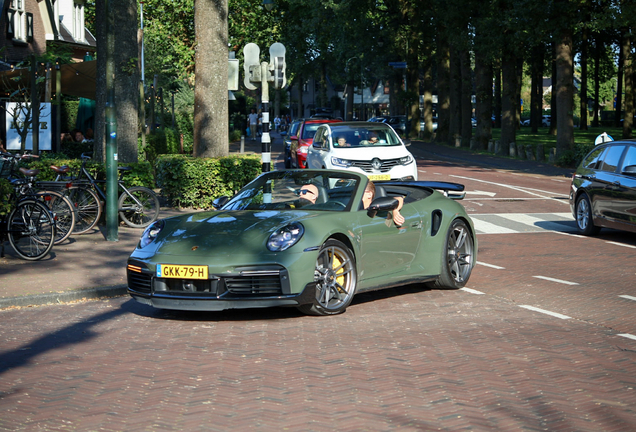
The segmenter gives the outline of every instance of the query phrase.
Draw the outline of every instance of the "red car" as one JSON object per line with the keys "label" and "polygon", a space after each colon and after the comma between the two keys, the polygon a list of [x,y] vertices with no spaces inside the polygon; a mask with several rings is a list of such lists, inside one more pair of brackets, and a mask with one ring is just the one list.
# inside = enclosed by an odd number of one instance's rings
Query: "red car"
{"label": "red car", "polygon": [[329,119],[308,119],[303,121],[297,131],[297,135],[290,136],[291,144],[291,164],[292,168],[306,168],[307,164],[306,159],[309,146],[312,146],[314,135],[319,126],[326,123],[331,123],[340,122],[343,120]]}

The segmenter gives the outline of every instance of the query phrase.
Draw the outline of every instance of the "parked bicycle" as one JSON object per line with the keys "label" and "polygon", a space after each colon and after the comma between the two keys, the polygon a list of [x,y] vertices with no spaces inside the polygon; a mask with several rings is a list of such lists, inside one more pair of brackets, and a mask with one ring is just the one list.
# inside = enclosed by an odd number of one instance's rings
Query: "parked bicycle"
{"label": "parked bicycle", "polygon": [[[123,191],[119,197],[118,202],[118,210],[119,216],[124,223],[130,227],[137,228],[143,228],[149,225],[157,219],[159,215],[160,206],[158,198],[152,189],[140,186],[136,186],[128,188],[124,185],[122,179],[125,172],[130,170],[130,167],[117,167],[120,172],[118,183],[118,187]],[[65,177],[61,175],[57,176],[56,181],[67,180],[71,180],[74,186],[78,188],[77,194],[83,189],[84,199],[89,192],[97,193],[101,199],[97,199],[98,209],[90,215],[92,220],[88,218],[82,220],[82,229],[92,223],[87,230],[94,226],[103,210],[103,206],[106,201],[106,194],[98,184],[106,182],[103,180],[96,180],[86,168],[86,162],[92,158],[88,154],[81,154],[82,164],[78,175],[74,177]],[[73,203],[75,202],[73,197],[69,197]],[[77,206],[79,210],[79,203]]]}
{"label": "parked bicycle", "polygon": [[[7,203],[11,203],[11,210],[5,215],[0,215],[0,257],[4,257],[4,244],[7,239],[15,251],[22,258],[28,260],[39,260],[49,253],[55,241],[56,225],[52,212],[41,202],[36,197],[20,195],[15,189],[6,196],[0,197]],[[7,163],[4,159],[1,164]]]}
{"label": "parked bicycle", "polygon": [[[70,200],[61,193],[57,191],[40,188],[36,183],[36,177],[40,171],[36,169],[30,170],[17,166],[20,160],[32,157],[32,155],[23,155],[7,153],[3,153],[0,155],[2,166],[2,177],[8,179],[14,188],[18,198],[23,198],[28,197],[36,199],[46,206],[52,212],[56,227],[56,234],[54,243],[59,244],[68,238],[71,234],[75,225],[75,210]],[[22,173],[23,178],[17,177],[16,172]]]}

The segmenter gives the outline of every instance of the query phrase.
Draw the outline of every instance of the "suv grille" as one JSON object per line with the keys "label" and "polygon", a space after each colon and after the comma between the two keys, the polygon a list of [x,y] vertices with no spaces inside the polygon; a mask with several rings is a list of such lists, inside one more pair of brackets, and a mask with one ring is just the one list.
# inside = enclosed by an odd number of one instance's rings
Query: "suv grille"
{"label": "suv grille", "polygon": [[[385,173],[389,171],[394,167],[400,165],[400,159],[390,159],[381,161],[380,172]],[[371,173],[374,172],[371,161],[361,161],[351,160],[351,166],[362,169],[363,171]]]}

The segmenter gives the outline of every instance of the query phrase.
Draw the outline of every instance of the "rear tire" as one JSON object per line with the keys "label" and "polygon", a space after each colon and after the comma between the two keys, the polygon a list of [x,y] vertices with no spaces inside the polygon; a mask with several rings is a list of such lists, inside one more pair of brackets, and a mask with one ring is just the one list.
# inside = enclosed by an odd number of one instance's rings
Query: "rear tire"
{"label": "rear tire", "polygon": [[67,196],[74,207],[76,213],[75,226],[73,234],[82,234],[87,232],[93,228],[97,223],[101,215],[102,209],[99,198],[95,192],[91,189],[83,187],[74,186],[68,189]]}
{"label": "rear tire", "polygon": [[582,235],[588,236],[597,235],[601,228],[594,225],[593,221],[592,210],[589,198],[587,194],[582,194],[577,198],[575,209],[577,231]]}
{"label": "rear tire", "polygon": [[38,201],[30,200],[21,200],[9,216],[7,227],[9,242],[18,255],[23,259],[33,261],[38,260],[47,255],[53,246],[55,239],[55,222],[51,213],[47,207]]}
{"label": "rear tire", "polygon": [[142,228],[146,227],[156,220],[159,216],[160,204],[157,196],[153,191],[145,187],[132,187],[127,190],[140,202],[141,206],[136,203],[134,199],[125,192],[120,195],[118,205],[119,215],[126,225],[133,228]]}
{"label": "rear tire", "polygon": [[456,219],[451,224],[447,232],[445,246],[442,257],[442,264],[441,273],[436,281],[428,284],[429,287],[439,289],[458,289],[463,287],[467,282],[472,272],[474,265],[474,242],[473,235],[466,222],[460,219]]}
{"label": "rear tire", "polygon": [[68,238],[72,233],[75,226],[75,211],[73,206],[69,199],[58,192],[54,191],[40,191],[35,194],[43,204],[48,207],[53,214],[55,219],[56,228],[55,245],[59,244]]}

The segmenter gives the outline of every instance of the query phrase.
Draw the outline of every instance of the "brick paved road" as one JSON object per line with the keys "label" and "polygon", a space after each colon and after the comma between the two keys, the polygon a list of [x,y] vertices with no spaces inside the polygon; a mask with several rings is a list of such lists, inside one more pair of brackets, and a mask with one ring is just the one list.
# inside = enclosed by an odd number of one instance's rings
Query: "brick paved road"
{"label": "brick paved road", "polygon": [[264,430],[462,430],[530,430],[623,431],[636,429],[636,342],[622,338],[607,328],[575,320],[566,321],[528,311],[495,296],[475,295],[465,291],[429,291],[412,285],[401,289],[358,296],[344,315],[326,318],[300,316],[292,309],[196,313],[156,311],[124,298],[78,304],[0,311],[0,429],[5,430]]}
{"label": "brick paved road", "polygon": [[[194,313],[153,310],[126,298],[95,302],[0,311],[0,430],[141,430],[307,430],[311,431],[354,430],[388,431],[467,430],[629,431],[636,429],[636,341],[618,334],[636,332],[634,302],[617,296],[636,293],[632,280],[635,237],[611,232],[592,239],[567,235],[548,229],[543,232],[479,235],[480,260],[492,266],[478,265],[468,287],[483,292],[426,290],[416,285],[358,296],[344,315],[322,318],[300,316],[294,309],[282,309]],[[562,179],[534,177],[521,172],[503,173],[420,160],[426,178],[464,182],[473,193],[463,202],[471,213],[492,221],[505,213],[563,213],[568,207],[562,200],[540,197],[504,186],[533,183],[532,188],[564,194],[568,183]],[[528,304],[573,316],[566,320],[519,307]],[[533,277],[539,274],[580,283],[572,287]]]}

